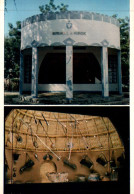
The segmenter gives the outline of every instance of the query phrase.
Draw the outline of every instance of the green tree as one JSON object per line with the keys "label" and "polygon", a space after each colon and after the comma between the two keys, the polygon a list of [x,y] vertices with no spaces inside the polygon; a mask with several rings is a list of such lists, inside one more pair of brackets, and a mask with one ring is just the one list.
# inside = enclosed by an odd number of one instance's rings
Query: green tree
{"label": "green tree", "polygon": [[129,83],[129,40],[130,42],[129,36],[130,24],[129,19],[130,18],[126,17],[122,19],[123,18],[118,18],[118,15],[116,14],[111,17],[117,18],[120,24],[120,35],[121,51],[121,56],[122,72],[122,83],[126,85],[130,84]]}
{"label": "green tree", "polygon": [[20,51],[21,33],[21,22],[19,21],[16,22],[16,27],[14,27],[10,22],[9,25],[9,34],[6,38],[5,36],[5,43],[4,41],[5,47],[4,45],[5,59],[5,67],[4,77],[10,81],[8,82],[14,82],[14,83],[19,81],[19,71],[20,55]]}
{"label": "green tree", "polygon": [[120,33],[121,49],[121,55],[122,71],[122,80],[123,84],[127,84],[128,86],[129,82],[129,19],[127,16],[125,19],[121,19],[121,18],[118,19],[120,24]]}
{"label": "green tree", "polygon": [[63,12],[67,11],[68,7],[69,6],[62,3],[61,4],[57,6],[54,4],[54,0],[50,0],[48,4],[43,5],[39,6],[39,8],[40,12],[46,14],[50,12],[57,12],[58,11]]}

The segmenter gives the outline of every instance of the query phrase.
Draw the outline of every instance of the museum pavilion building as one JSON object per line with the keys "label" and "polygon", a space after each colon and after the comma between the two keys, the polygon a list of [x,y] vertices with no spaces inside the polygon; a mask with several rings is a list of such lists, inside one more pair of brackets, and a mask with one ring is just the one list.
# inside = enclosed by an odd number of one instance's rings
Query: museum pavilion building
{"label": "museum pavilion building", "polygon": [[119,22],[115,18],[95,13],[79,11],[66,11],[68,12],[52,13],[35,15],[24,20],[21,25],[21,32],[20,77],[20,94],[31,92],[31,96],[35,98],[38,96],[38,92],[66,92],[66,99],[73,99],[73,91],[90,92],[101,92],[103,97],[108,97],[110,92],[115,92],[122,93],[121,70],[120,32]]}

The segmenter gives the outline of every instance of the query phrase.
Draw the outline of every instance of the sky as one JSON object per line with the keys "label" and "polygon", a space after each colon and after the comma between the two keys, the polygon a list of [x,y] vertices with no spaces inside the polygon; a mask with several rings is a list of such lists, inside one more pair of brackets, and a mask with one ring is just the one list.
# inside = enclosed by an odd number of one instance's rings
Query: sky
{"label": "sky", "polygon": [[[83,11],[87,11],[99,13],[111,16],[114,14],[118,14],[119,19],[120,18],[124,18],[127,16],[129,16],[129,0],[54,0],[55,4],[58,5],[62,3],[69,5],[68,10],[74,10],[79,11],[79,10]],[[50,1],[48,0],[16,0],[16,5],[15,7],[14,0],[7,0],[7,12],[5,12],[4,28],[5,34],[6,35],[8,35],[8,29],[9,31],[8,23],[12,23],[15,27],[16,21],[22,21],[26,19],[26,18],[40,13],[39,8],[40,5],[44,5],[48,3]]]}

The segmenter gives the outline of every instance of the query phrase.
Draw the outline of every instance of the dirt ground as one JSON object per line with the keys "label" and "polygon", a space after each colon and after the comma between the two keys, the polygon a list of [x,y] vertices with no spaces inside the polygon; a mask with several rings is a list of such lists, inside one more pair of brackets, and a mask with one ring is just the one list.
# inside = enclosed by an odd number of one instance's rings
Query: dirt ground
{"label": "dirt ground", "polygon": [[19,105],[17,104],[26,105],[49,105],[69,105],[67,104],[74,105],[72,104],[77,105],[128,105],[129,103],[129,94],[130,93],[126,92],[121,95],[115,94],[109,94],[111,95],[107,98],[103,98],[101,95],[101,93],[97,93],[81,92],[74,92],[74,96],[71,102],[66,100],[66,95],[64,92],[52,93],[43,93],[39,94],[37,99],[32,99],[30,95],[26,95],[26,94],[22,96],[19,95],[19,92],[5,92],[4,97],[4,101],[5,105]]}

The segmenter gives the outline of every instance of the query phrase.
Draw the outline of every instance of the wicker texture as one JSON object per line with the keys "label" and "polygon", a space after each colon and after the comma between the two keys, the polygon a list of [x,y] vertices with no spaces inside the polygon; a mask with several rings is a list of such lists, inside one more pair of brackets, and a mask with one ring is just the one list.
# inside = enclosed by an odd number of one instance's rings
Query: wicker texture
{"label": "wicker texture", "polygon": [[[48,147],[54,151],[69,151],[71,146],[72,152],[84,150],[89,150],[93,151],[102,150],[117,149],[124,148],[119,136],[115,128],[109,119],[110,118],[96,116],[92,116],[73,114],[58,113],[52,112],[48,112],[28,110],[24,110],[14,109],[7,117],[5,123],[5,147],[9,149],[25,149],[41,151],[46,151],[49,149],[41,142],[44,142]],[[19,137],[21,137],[21,142]]]}

